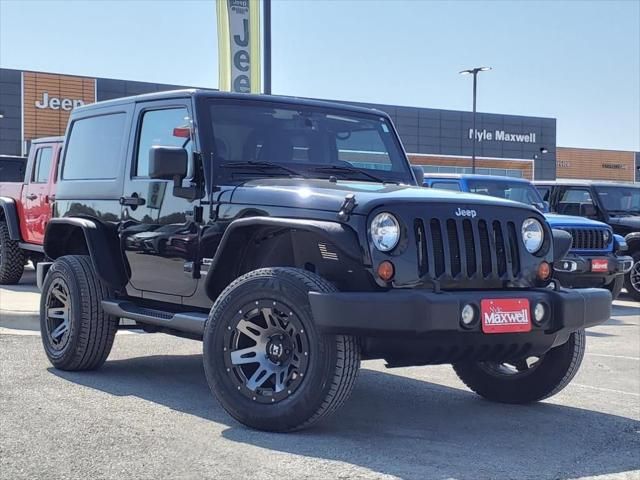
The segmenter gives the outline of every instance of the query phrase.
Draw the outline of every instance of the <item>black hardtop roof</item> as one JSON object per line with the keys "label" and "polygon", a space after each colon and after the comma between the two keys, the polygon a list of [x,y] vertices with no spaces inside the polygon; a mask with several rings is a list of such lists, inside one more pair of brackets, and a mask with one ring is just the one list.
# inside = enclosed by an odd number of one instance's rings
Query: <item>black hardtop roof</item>
{"label": "black hardtop roof", "polygon": [[64,140],[64,136],[52,136],[48,137],[42,137],[31,140],[32,145],[33,144],[42,143],[62,143]]}
{"label": "black hardtop roof", "polygon": [[194,98],[204,98],[242,100],[253,101],[265,101],[322,108],[329,108],[358,113],[373,114],[388,117],[388,114],[380,110],[352,105],[351,104],[319,100],[309,99],[300,97],[254,94],[233,93],[202,89],[181,89],[167,91],[150,93],[139,95],[114,99],[94,103],[77,107],[75,110],[82,111],[86,111],[90,109],[101,108],[139,102],[191,97]]}
{"label": "black hardtop roof", "polygon": [[613,187],[617,186],[624,187],[635,187],[640,188],[640,184],[636,183],[626,182],[621,182],[598,180],[542,180],[538,181],[534,181],[534,185],[549,185],[578,186],[600,186]]}
{"label": "black hardtop roof", "polygon": [[442,173],[434,173],[436,174],[425,173],[424,176],[425,179],[457,179],[480,180],[493,180],[514,182],[525,183],[530,183],[530,181],[526,179],[517,177],[503,176],[490,175],[482,174],[464,174]]}

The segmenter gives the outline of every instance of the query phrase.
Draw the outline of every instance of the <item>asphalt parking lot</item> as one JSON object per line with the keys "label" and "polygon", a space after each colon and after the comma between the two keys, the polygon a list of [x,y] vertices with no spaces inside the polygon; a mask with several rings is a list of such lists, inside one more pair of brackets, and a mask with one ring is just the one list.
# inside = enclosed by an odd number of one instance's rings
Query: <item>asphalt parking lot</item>
{"label": "asphalt parking lot", "polygon": [[640,479],[640,306],[628,300],[616,301],[612,318],[604,325],[588,330],[587,353],[579,374],[563,392],[542,403],[530,406],[510,406],[488,403],[469,392],[448,366],[388,369],[379,361],[364,362],[354,395],[340,412],[311,430],[293,434],[270,434],[249,430],[228,417],[210,393],[203,372],[200,343],[157,334],[118,333],[111,357],[100,371],[82,373],[54,371],[43,353],[34,318],[38,300],[31,271],[20,286],[0,288],[0,478],[4,479],[243,478],[261,479],[292,478],[510,479],[515,478],[548,479],[591,477]]}

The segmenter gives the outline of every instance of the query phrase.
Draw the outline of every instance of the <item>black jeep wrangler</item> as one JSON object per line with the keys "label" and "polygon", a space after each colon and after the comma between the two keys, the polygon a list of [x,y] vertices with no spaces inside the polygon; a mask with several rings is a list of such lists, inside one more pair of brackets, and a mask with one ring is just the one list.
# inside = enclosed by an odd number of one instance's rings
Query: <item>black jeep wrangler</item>
{"label": "black jeep wrangler", "polygon": [[610,315],[611,293],[598,289],[566,290],[550,281],[553,259],[562,258],[572,243],[565,232],[554,233],[535,208],[501,199],[420,188],[389,117],[380,111],[309,100],[196,91],[175,91],[99,103],[74,110],[68,126],[53,217],[46,230],[45,251],[54,263],[39,264],[42,341],[53,366],[70,371],[99,368],[109,354],[121,318],[132,319],[145,331],[166,333],[203,340],[207,383],[224,408],[240,422],[260,430],[289,431],[307,427],[341,406],[352,390],[361,359],[383,358],[390,367],[450,363],[469,388],[491,400],[516,404],[541,400],[561,390],[577,372],[586,346],[584,328],[606,321]]}

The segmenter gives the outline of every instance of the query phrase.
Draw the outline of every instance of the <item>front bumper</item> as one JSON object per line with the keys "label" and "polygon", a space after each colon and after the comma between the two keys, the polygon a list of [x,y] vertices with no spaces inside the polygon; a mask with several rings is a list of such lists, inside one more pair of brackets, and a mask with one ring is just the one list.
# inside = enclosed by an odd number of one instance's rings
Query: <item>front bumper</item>
{"label": "front bumper", "polygon": [[[568,255],[560,261],[554,263],[554,278],[558,279],[563,285],[572,286],[588,286],[597,287],[610,283],[616,276],[624,274],[630,270],[633,265],[633,259],[629,256],[616,256],[612,254],[605,255]],[[592,271],[592,262],[595,260],[606,260],[607,264],[607,271]]]}
{"label": "front bumper", "polygon": [[[390,363],[405,364],[450,363],[467,359],[482,360],[501,360],[512,357],[543,354],[551,348],[566,342],[570,334],[580,329],[601,324],[611,317],[611,293],[603,289],[545,289],[478,291],[455,291],[437,292],[415,289],[399,289],[386,292],[346,292],[326,293],[310,292],[309,297],[316,326],[324,333],[362,336],[366,356],[373,358],[387,358]],[[482,299],[505,299],[509,298],[528,299],[531,311],[538,302],[547,306],[547,314],[540,324],[532,323],[531,332],[490,334],[483,333],[480,322],[464,327],[460,320],[462,308],[467,304],[473,305],[478,313]]]}

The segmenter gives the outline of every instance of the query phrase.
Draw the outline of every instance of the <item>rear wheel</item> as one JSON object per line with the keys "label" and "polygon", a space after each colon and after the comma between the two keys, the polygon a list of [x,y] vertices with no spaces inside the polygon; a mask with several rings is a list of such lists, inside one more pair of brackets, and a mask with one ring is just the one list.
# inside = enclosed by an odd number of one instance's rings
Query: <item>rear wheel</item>
{"label": "rear wheel", "polygon": [[240,422],[257,429],[284,432],[305,428],[331,413],[344,403],[353,388],[360,362],[359,348],[355,338],[349,336],[321,335],[315,328],[308,299],[309,291],[329,292],[336,291],[334,287],[315,274],[302,270],[290,268],[270,268],[253,271],[234,281],[220,296],[213,306],[204,333],[204,366],[210,388],[226,411]]}
{"label": "rear wheel", "polygon": [[636,301],[640,301],[640,251],[639,251],[632,254],[633,260],[633,264],[632,268],[625,276],[625,286],[630,296]]}
{"label": "rear wheel", "polygon": [[15,284],[19,282],[23,274],[25,259],[24,253],[20,247],[17,241],[11,239],[9,235],[9,230],[6,222],[0,220],[0,284]]}
{"label": "rear wheel", "polygon": [[44,281],[41,298],[40,313],[40,322],[42,342],[48,358],[56,368],[64,370],[90,370],[100,367],[106,359],[111,349],[117,331],[118,319],[105,313],[100,302],[110,296],[110,289],[97,277],[89,256],[65,256],[57,259],[50,268]]}
{"label": "rear wheel", "polygon": [[469,362],[454,364],[453,368],[460,379],[472,390],[486,399],[502,403],[521,404],[543,400],[559,392],[570,382],[579,369],[585,350],[585,330],[580,330],[570,335],[569,340],[564,344],[552,349],[540,357],[532,357],[509,363],[487,362]]}
{"label": "rear wheel", "polygon": [[624,275],[618,275],[609,283],[605,285],[605,288],[609,290],[612,296],[612,300],[616,300],[621,292],[624,285]]}

